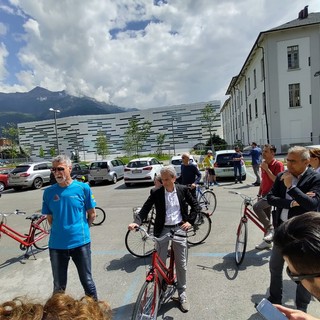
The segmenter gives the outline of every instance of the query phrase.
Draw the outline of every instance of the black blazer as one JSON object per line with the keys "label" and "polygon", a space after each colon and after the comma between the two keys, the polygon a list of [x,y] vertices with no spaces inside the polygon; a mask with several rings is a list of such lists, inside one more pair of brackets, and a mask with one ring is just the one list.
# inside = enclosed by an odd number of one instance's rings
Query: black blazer
{"label": "black blazer", "polygon": [[[162,185],[162,187],[156,189],[152,189],[148,198],[141,209],[135,220],[136,223],[139,224],[147,218],[149,212],[154,204],[156,212],[154,231],[154,234],[156,237],[160,235],[164,226],[165,222],[166,213],[165,198],[165,189]],[[182,218],[182,222],[188,222],[193,225],[197,215],[201,209],[197,201],[191,194],[189,190],[186,186],[176,184],[175,187],[177,192],[177,196],[179,201]],[[190,213],[188,211],[188,204],[191,208]]]}
{"label": "black blazer", "polygon": [[[280,221],[279,221],[282,208],[289,209],[288,214],[288,219],[293,217],[304,213],[310,211],[317,211],[320,204],[320,174],[316,172],[313,169],[309,168],[307,170],[298,182],[296,187],[289,190],[288,193],[292,198],[293,200],[290,200],[285,198],[286,196],[287,189],[283,182],[281,178],[284,172],[278,174],[271,190],[267,196],[267,200],[269,204],[276,207],[276,216],[278,221],[275,221],[276,225],[279,225]],[[290,208],[290,204],[294,199],[300,205]],[[311,197],[305,194],[310,191],[315,193],[315,197]]]}

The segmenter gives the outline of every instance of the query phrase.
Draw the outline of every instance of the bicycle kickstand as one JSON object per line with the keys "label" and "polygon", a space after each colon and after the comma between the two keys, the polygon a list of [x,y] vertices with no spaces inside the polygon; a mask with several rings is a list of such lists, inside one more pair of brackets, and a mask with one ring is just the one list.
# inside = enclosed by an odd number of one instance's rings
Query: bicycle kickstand
{"label": "bicycle kickstand", "polygon": [[[33,256],[34,260],[38,260],[37,259],[34,253],[32,246],[28,247],[25,254],[24,255],[24,259],[27,260],[28,260],[31,255]],[[29,254],[29,250],[30,250],[31,254]]]}

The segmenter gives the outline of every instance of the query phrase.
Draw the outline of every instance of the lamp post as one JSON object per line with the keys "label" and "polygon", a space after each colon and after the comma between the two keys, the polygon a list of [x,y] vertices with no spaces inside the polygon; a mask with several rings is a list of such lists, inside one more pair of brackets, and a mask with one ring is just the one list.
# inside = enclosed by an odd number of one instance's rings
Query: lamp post
{"label": "lamp post", "polygon": [[49,111],[54,112],[54,124],[55,128],[56,140],[56,146],[58,154],[58,155],[60,154],[59,145],[58,137],[57,126],[57,118],[56,114],[61,112],[59,111],[61,110],[57,109],[50,108]]}
{"label": "lamp post", "polygon": [[175,141],[174,128],[173,123],[174,125],[174,118],[171,119],[172,129],[172,137],[173,149],[174,155],[176,154],[175,147]]}

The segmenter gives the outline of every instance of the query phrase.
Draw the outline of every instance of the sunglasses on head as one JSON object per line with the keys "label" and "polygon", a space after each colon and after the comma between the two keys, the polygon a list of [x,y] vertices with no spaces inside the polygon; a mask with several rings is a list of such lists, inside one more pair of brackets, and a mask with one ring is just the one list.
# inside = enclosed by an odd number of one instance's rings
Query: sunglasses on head
{"label": "sunglasses on head", "polygon": [[59,171],[63,171],[66,169],[63,167],[55,167],[51,168],[52,173],[53,172]]}
{"label": "sunglasses on head", "polygon": [[320,277],[320,273],[308,274],[301,274],[299,275],[293,274],[290,270],[288,266],[286,269],[287,274],[290,278],[292,280],[297,283],[299,283],[303,280],[307,279],[311,279],[315,278]]}

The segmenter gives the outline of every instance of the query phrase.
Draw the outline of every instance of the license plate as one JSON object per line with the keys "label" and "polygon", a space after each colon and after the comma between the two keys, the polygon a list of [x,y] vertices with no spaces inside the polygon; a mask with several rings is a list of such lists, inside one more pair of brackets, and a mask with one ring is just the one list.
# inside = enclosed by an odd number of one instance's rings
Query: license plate
{"label": "license plate", "polygon": [[101,177],[94,177],[94,180],[103,180],[103,178]]}
{"label": "license plate", "polygon": [[136,174],[141,173],[142,173],[142,170],[133,170],[132,173]]}
{"label": "license plate", "polygon": [[231,169],[223,169],[223,172],[233,172],[235,170]]}

